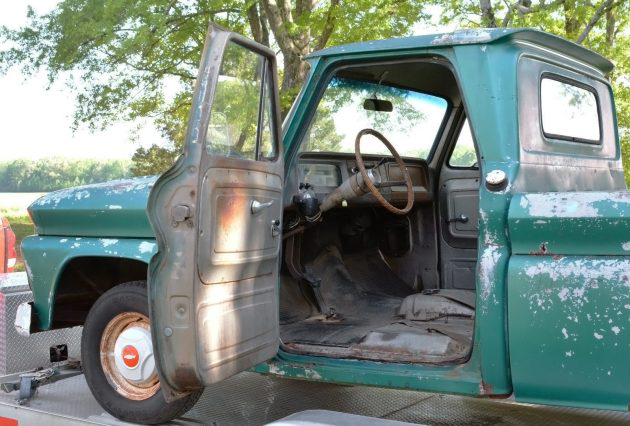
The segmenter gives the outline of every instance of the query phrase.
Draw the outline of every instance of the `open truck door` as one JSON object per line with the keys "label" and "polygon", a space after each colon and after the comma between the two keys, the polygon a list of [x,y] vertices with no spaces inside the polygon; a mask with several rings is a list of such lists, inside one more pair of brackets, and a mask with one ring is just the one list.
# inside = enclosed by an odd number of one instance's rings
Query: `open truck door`
{"label": "open truck door", "polygon": [[166,400],[172,400],[187,392],[222,380],[273,357],[278,349],[279,335],[277,287],[281,238],[282,193],[284,174],[281,144],[275,54],[269,49],[238,35],[213,26],[208,34],[195,89],[183,154],[172,168],[158,179],[151,191],[148,204],[148,214],[160,248],[149,265],[149,293],[151,330],[160,381]]}

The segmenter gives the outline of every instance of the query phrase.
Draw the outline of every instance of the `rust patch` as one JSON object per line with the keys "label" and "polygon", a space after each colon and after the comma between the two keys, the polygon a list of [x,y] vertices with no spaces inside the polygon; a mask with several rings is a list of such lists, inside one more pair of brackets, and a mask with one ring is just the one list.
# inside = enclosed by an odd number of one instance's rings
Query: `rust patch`
{"label": "rust patch", "polygon": [[493,388],[491,384],[487,383],[486,383],[482,380],[480,387],[481,393],[484,395],[492,395],[493,393]]}
{"label": "rust patch", "polygon": [[241,232],[243,225],[242,221],[243,217],[243,212],[245,211],[247,198],[243,196],[227,195],[222,203],[219,203],[217,212],[218,218],[218,226],[223,238],[229,238],[233,235]]}
{"label": "rust patch", "polygon": [[541,243],[538,250],[530,252],[529,254],[535,256],[545,256],[550,255],[554,256],[554,260],[556,260],[554,255],[553,254],[549,252],[547,245],[549,243],[542,242],[544,243]]}

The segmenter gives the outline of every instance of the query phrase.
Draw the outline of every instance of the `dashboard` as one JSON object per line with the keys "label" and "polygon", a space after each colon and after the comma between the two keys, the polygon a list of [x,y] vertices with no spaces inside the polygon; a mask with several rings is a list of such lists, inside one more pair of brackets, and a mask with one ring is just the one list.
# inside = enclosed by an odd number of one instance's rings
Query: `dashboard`
{"label": "dashboard", "polygon": [[[298,166],[294,168],[288,180],[288,186],[296,191],[300,183],[307,183],[313,186],[316,195],[320,202],[346,179],[358,172],[356,161],[354,154],[338,153],[325,153],[310,152],[301,154],[298,160]],[[411,177],[414,195],[414,202],[428,202],[432,200],[430,172],[426,160],[403,158]],[[404,180],[400,169],[392,157],[386,157],[374,155],[363,155],[365,166],[381,177],[381,181],[400,181]],[[404,185],[380,188],[381,193],[387,201],[395,205],[404,205],[406,201],[406,187]],[[348,201],[348,205],[352,206],[367,205],[380,205],[374,197],[369,193]]]}

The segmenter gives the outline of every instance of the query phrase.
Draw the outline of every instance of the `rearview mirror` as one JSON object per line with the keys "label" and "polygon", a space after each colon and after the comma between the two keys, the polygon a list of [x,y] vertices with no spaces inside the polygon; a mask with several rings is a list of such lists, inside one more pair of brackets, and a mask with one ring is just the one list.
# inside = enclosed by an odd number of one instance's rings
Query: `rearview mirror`
{"label": "rearview mirror", "polygon": [[369,98],[365,100],[363,106],[365,110],[375,111],[382,112],[393,112],[393,105],[390,101],[373,98]]}

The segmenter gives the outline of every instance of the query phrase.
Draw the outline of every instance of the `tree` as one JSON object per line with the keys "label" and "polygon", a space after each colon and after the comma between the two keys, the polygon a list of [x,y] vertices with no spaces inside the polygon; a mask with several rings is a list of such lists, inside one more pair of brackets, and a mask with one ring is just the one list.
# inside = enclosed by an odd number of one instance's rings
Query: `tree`
{"label": "tree", "polygon": [[630,187],[630,56],[630,2],[625,0],[483,0],[433,0],[433,3],[444,6],[440,22],[445,24],[454,22],[464,27],[530,27],[553,33],[589,48],[612,60],[616,68],[609,77],[614,89],[620,132],[622,139],[622,154],[626,171],[626,182]]}
{"label": "tree", "polygon": [[61,158],[46,158],[38,160],[16,160],[0,163],[0,192],[46,192],[74,186],[96,183],[130,176],[129,161],[113,160],[72,160]]}
{"label": "tree", "polygon": [[259,0],[198,0],[186,2],[171,0],[62,0],[51,13],[39,15],[29,8],[27,26],[16,30],[0,29],[0,40],[10,43],[10,48],[0,52],[0,72],[19,65],[26,76],[41,70],[46,71],[50,82],[64,80],[76,94],[74,126],[86,125],[93,129],[101,129],[118,120],[131,120],[142,117],[154,119],[171,145],[147,150],[139,149],[135,156],[139,163],[133,170],[147,171],[140,163],[163,158],[173,158],[183,142],[183,132],[191,103],[191,94],[208,24],[212,21],[233,31],[247,35],[264,44],[278,47],[284,62],[281,88],[282,110],[286,113],[304,80],[308,67],[304,57],[314,50],[333,44],[406,35],[422,16],[420,3],[412,0],[381,0],[376,5],[370,0],[347,1],[335,0]]}

